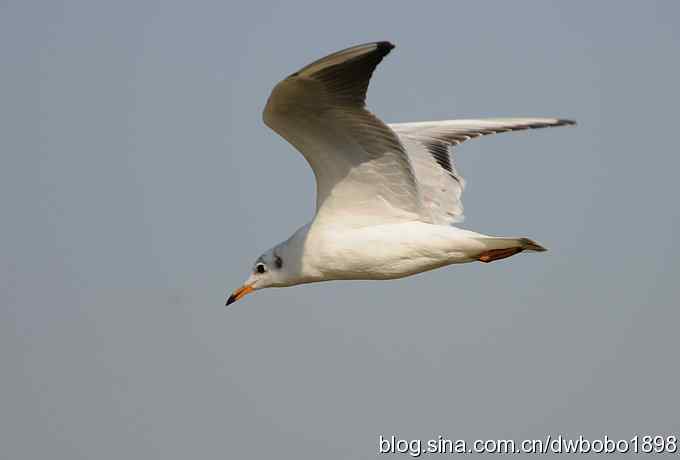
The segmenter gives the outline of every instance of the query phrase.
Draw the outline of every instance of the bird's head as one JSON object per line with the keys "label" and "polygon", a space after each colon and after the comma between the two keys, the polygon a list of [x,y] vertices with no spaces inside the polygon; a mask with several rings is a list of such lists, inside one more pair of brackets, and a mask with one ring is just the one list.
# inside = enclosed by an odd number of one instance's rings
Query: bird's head
{"label": "bird's head", "polygon": [[289,285],[286,267],[283,256],[276,248],[272,248],[257,258],[252,267],[250,275],[243,285],[232,293],[226,301],[227,306],[243,297],[253,291],[269,287]]}

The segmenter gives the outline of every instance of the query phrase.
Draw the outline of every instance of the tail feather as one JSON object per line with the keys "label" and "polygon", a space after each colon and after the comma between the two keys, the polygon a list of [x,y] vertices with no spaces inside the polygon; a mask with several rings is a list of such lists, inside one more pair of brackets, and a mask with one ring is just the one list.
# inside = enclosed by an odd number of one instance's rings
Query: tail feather
{"label": "tail feather", "polygon": [[541,252],[547,251],[547,249],[534,241],[528,238],[520,238],[519,241],[523,250],[527,250]]}
{"label": "tail feather", "polygon": [[490,238],[486,240],[486,245],[488,249],[484,251],[477,256],[477,260],[486,263],[506,258],[526,250],[540,252],[546,251],[547,249],[530,239],[526,238]]}

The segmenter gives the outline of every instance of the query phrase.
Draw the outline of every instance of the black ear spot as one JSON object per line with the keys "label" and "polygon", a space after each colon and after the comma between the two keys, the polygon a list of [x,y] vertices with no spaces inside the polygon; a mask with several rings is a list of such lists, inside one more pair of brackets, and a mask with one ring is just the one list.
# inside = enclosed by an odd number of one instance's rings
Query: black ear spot
{"label": "black ear spot", "polygon": [[277,269],[283,268],[282,267],[283,263],[281,257],[277,256],[275,258],[275,265]]}

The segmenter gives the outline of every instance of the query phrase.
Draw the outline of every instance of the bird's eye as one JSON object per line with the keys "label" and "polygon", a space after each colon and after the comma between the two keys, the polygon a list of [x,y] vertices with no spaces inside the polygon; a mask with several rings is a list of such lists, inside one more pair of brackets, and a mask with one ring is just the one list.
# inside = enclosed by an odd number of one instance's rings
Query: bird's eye
{"label": "bird's eye", "polygon": [[262,263],[258,263],[255,268],[258,273],[262,274],[266,272],[266,268],[264,264]]}
{"label": "bird's eye", "polygon": [[283,264],[281,257],[277,256],[275,259],[275,265],[277,269],[281,269]]}

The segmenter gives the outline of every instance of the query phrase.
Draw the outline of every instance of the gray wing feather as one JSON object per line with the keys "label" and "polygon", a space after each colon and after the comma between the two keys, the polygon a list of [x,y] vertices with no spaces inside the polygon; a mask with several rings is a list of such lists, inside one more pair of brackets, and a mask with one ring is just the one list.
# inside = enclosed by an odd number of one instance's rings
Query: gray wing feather
{"label": "gray wing feather", "polygon": [[452,224],[463,220],[463,208],[461,197],[466,183],[456,168],[454,155],[451,148],[467,140],[485,135],[513,131],[576,124],[572,120],[553,118],[500,118],[498,119],[468,120],[456,120],[392,124],[388,125],[396,132],[411,158],[420,190],[423,206],[429,211],[431,220],[439,224]]}

